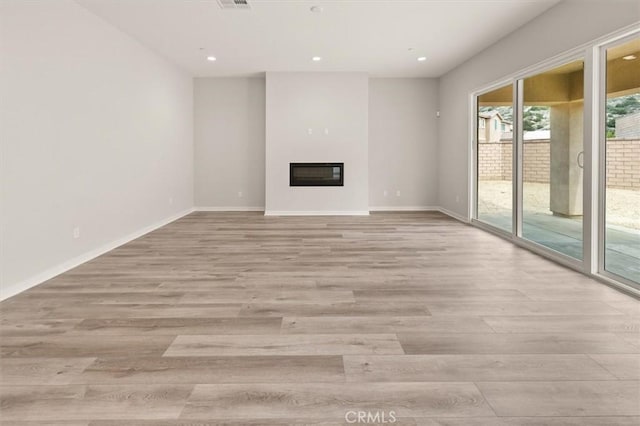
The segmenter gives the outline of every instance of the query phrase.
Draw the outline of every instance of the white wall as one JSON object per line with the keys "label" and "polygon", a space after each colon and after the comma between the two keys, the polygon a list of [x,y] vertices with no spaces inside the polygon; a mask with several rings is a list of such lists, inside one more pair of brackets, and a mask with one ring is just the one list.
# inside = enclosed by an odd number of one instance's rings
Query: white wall
{"label": "white wall", "polygon": [[[317,213],[352,214],[368,214],[368,76],[362,73],[266,73],[266,189],[265,193],[266,213],[293,214]],[[344,187],[289,187],[289,162],[344,162]],[[312,129],[312,134],[308,135],[308,129]],[[328,135],[323,131],[328,128]]]}
{"label": "white wall", "polygon": [[[198,208],[228,210],[265,209],[265,80],[261,78],[197,78],[194,83],[195,203]],[[411,209],[437,206],[437,122],[435,117],[437,100],[437,79],[391,78],[369,79],[368,129],[369,169],[369,204],[372,209]],[[318,128],[319,134],[315,134],[318,140],[323,141],[322,128]],[[303,139],[308,141],[309,135],[305,132]]]}
{"label": "white wall", "polygon": [[[190,209],[193,205],[192,78],[72,1],[49,0],[33,2],[0,1],[0,103],[1,261],[0,292],[6,297],[55,274],[118,240]],[[73,239],[74,227],[80,227],[80,238]]]}
{"label": "white wall", "polygon": [[437,129],[436,108],[438,100],[438,79],[425,79],[413,78],[407,79],[377,78],[369,80],[369,202],[372,210],[428,208],[437,206],[437,177]]}
{"label": "white wall", "polygon": [[468,217],[469,166],[469,94],[476,89],[517,71],[547,59],[638,21],[640,17],[640,9],[637,1],[603,0],[599,1],[581,0],[568,0],[557,5],[500,41],[440,78],[439,101],[441,116],[439,123],[439,184],[438,197],[440,206],[461,216]]}
{"label": "white wall", "polygon": [[198,208],[227,210],[264,209],[265,139],[265,78],[197,78],[194,84],[195,203]]}

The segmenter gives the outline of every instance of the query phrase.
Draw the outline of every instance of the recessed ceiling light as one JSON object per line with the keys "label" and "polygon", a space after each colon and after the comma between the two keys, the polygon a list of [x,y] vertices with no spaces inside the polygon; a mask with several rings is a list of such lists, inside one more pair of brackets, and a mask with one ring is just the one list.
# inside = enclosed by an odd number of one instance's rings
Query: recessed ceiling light
{"label": "recessed ceiling light", "polygon": [[212,62],[217,60],[218,59],[214,56],[207,56],[206,60],[207,58],[207,60]]}
{"label": "recessed ceiling light", "polygon": [[322,57],[318,56],[314,56],[313,58],[312,56],[312,61],[313,61],[317,62],[322,60]]}
{"label": "recessed ceiling light", "polygon": [[632,55],[623,56],[622,60],[628,60],[626,61],[634,60],[638,57],[637,56],[632,54]]}
{"label": "recessed ceiling light", "polygon": [[427,60],[427,57],[423,56],[419,57],[416,59],[421,62],[423,62]]}
{"label": "recessed ceiling light", "polygon": [[324,9],[320,6],[312,6],[310,9],[311,12],[316,13],[321,13],[323,10]]}

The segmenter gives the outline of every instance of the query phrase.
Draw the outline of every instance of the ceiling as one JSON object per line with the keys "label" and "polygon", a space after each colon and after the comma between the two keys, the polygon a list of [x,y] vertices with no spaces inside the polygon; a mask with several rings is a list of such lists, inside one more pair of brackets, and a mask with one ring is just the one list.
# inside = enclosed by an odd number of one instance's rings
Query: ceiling
{"label": "ceiling", "polygon": [[[388,77],[437,77],[458,65],[559,2],[559,0],[335,0],[331,1],[293,0],[249,0],[251,10],[223,10],[217,0],[75,0],[80,4],[196,76],[236,76],[259,75],[267,71],[315,71],[366,72],[373,76]],[[322,13],[311,12],[311,6],[321,6]],[[213,63],[205,58],[210,55],[218,58]],[[310,59],[318,55],[323,59],[315,62]],[[423,56],[427,59],[421,62],[416,59]]]}

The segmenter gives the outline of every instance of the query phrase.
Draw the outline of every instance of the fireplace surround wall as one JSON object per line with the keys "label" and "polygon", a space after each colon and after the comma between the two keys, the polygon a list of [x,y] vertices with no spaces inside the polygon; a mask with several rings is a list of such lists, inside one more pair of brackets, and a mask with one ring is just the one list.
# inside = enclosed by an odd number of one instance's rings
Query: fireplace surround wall
{"label": "fireplace surround wall", "polygon": [[[368,134],[368,76],[363,73],[295,73],[267,72],[266,77],[265,169],[265,215],[369,215]],[[291,163],[329,163],[342,162],[341,179],[334,179],[333,168],[326,169],[328,181],[318,185],[321,176],[313,176],[314,170],[306,169],[307,179],[301,179],[304,186],[291,186]]]}

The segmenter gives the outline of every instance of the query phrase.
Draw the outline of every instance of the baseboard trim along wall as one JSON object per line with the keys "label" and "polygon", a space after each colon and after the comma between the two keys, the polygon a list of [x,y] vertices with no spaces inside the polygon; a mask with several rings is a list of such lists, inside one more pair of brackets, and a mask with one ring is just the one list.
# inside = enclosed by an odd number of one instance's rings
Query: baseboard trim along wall
{"label": "baseboard trim along wall", "polygon": [[365,211],[265,211],[265,216],[368,216],[370,211]]}
{"label": "baseboard trim along wall", "polygon": [[436,206],[373,206],[368,209],[372,212],[386,212],[415,211],[438,211],[441,209]]}
{"label": "baseboard trim along wall", "polygon": [[442,213],[464,223],[470,223],[470,221],[468,218],[461,215],[450,210],[441,207],[437,209]]}
{"label": "baseboard trim along wall", "polygon": [[144,227],[134,232],[99,247],[44,271],[30,278],[14,284],[7,288],[3,288],[0,294],[0,301],[1,301],[27,290],[89,261],[127,243],[164,226],[193,212],[195,209],[188,209]]}
{"label": "baseboard trim along wall", "polygon": [[211,206],[200,206],[193,209],[194,211],[213,212],[264,212],[264,216],[334,216],[355,215],[362,216],[369,215],[369,212],[382,212],[437,211],[465,223],[469,223],[468,219],[456,213],[438,206],[374,206],[369,208],[369,211],[268,211],[263,207],[225,206],[227,207]]}
{"label": "baseboard trim along wall", "polygon": [[238,206],[228,206],[224,207],[216,206],[200,206],[194,208],[194,211],[217,212],[264,212],[265,210],[264,206],[260,207]]}

